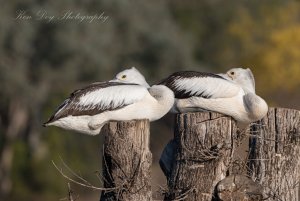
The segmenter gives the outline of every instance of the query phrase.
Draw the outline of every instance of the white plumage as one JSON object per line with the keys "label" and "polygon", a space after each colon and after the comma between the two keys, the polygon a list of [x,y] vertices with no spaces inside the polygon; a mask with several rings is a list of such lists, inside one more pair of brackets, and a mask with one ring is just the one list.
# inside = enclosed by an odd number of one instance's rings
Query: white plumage
{"label": "white plumage", "polygon": [[161,82],[160,84],[164,84],[174,91],[176,100],[172,112],[186,112],[201,111],[205,110],[219,112],[233,117],[237,122],[239,127],[243,128],[252,122],[256,121],[264,117],[268,111],[268,107],[265,101],[255,94],[255,84],[253,75],[250,69],[235,68],[230,70],[225,74],[216,74],[188,71],[178,72],[173,74]]}
{"label": "white plumage", "polygon": [[[86,93],[85,95],[80,97],[79,100],[78,104],[79,108],[83,107],[87,107],[87,109],[92,109],[97,108],[100,110],[104,110],[117,108],[123,105],[128,105],[141,100],[148,92],[147,89],[138,85],[112,85],[105,88],[100,88],[97,90]],[[128,97],[128,93],[129,90],[133,92]]]}
{"label": "white plumage", "polygon": [[217,79],[214,77],[194,77],[190,78],[180,78],[174,83],[176,91],[187,91],[194,96],[199,96],[213,98],[225,98],[234,96],[240,89],[240,87],[233,85],[229,82],[226,80],[221,79]]}
{"label": "white plumage", "polygon": [[[134,67],[122,74],[123,79],[122,82],[115,82],[119,80],[95,83],[84,88],[73,92],[69,98],[65,100],[62,104],[52,116],[44,125],[49,126],[53,125],[58,127],[83,133],[93,135],[99,134],[104,124],[111,120],[120,121],[139,119],[148,119],[153,122],[166,114],[174,104],[174,94],[170,89],[162,85],[155,85],[147,89],[144,82],[139,78],[144,78]],[[124,79],[130,77],[133,78],[137,77],[134,84],[130,83],[128,78],[126,82]],[[141,82],[144,86],[136,84]]]}

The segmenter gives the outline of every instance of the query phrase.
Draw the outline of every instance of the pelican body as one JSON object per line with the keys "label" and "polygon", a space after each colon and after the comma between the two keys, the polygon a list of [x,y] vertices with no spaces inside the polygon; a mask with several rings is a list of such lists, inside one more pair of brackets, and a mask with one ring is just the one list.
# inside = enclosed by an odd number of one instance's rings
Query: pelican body
{"label": "pelican body", "polygon": [[[90,135],[96,135],[100,133],[102,127],[108,122],[112,120],[118,121],[122,121],[142,119],[148,119],[152,121],[158,120],[170,110],[174,103],[174,93],[167,87],[163,85],[155,85],[151,87],[147,88],[144,80],[139,78],[143,77],[134,67],[128,71],[127,71],[117,75],[115,79],[108,82],[100,82],[92,84],[82,89],[74,91],[57,109],[56,111],[44,125],[45,126],[55,126],[66,129],[71,130]],[[134,79],[132,78],[138,78],[134,83],[128,83]]]}
{"label": "pelican body", "polygon": [[252,122],[259,120],[265,116],[268,110],[268,107],[265,101],[260,97],[255,94],[255,86],[254,77],[250,69],[235,68],[230,70],[225,74],[215,74],[202,72],[188,71],[177,72],[171,75],[159,83],[168,87],[175,93],[175,103],[171,111],[172,113],[181,112],[206,111],[212,111],[231,116],[236,120],[239,128],[243,128]]}

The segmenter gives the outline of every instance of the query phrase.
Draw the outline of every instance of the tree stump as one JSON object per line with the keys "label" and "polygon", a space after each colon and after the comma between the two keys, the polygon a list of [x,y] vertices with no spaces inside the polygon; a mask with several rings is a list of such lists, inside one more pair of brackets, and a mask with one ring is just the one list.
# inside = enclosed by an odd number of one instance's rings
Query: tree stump
{"label": "tree stump", "polygon": [[104,138],[103,172],[104,180],[104,188],[117,188],[113,190],[104,192],[103,191],[100,200],[101,201],[152,201],[150,168],[152,161],[152,155],[149,149],[150,131],[150,124],[148,120],[136,120],[138,121],[120,122],[112,122],[108,124],[103,128]]}
{"label": "tree stump", "polygon": [[258,123],[253,125],[251,129],[254,135],[250,141],[250,152],[249,165],[251,170],[249,174],[264,187],[266,196],[269,197],[268,201],[300,201],[300,195],[299,185],[300,179],[300,111],[290,109],[276,108],[270,108],[267,116]]}
{"label": "tree stump", "polygon": [[236,127],[234,121],[229,117],[220,114],[207,112],[205,113],[185,113],[176,115],[174,137],[176,145],[175,160],[172,160],[171,169],[168,180],[168,191],[165,196],[164,200],[206,201],[211,201],[213,197],[214,191],[216,186],[219,181],[225,178],[234,149],[234,136],[236,132]]}

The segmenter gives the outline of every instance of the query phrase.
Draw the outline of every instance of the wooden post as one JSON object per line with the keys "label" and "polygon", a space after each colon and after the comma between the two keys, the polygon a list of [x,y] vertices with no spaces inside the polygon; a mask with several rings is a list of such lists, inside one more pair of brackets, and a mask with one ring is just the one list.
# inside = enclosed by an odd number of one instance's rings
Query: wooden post
{"label": "wooden post", "polygon": [[[231,118],[219,115],[215,113],[189,113],[177,115],[174,136],[174,140],[170,142],[164,151],[160,163],[168,179],[168,185],[169,189],[164,200],[206,201],[219,200],[228,201],[226,200],[253,201],[263,200],[274,201],[300,201],[300,111],[280,108],[270,108],[266,117],[260,121],[253,123],[247,132],[239,133],[236,128],[234,122]],[[241,147],[248,148],[249,156],[243,161],[237,161],[236,154],[240,154]],[[248,165],[241,166],[237,169],[234,168],[236,162],[241,162]],[[242,142],[246,142],[244,146],[236,147]],[[240,134],[244,134],[244,140],[240,135]]]}
{"label": "wooden post", "polygon": [[176,145],[175,160],[172,160],[171,171],[168,180],[168,186],[169,188],[164,200],[206,201],[211,201],[213,197],[214,191],[216,186],[219,181],[225,178],[233,152],[234,146],[233,147],[234,135],[236,132],[236,127],[234,121],[229,117],[219,114],[206,112],[208,113],[185,113],[176,115],[174,137]]}
{"label": "wooden post", "polygon": [[250,175],[264,187],[266,196],[269,197],[268,201],[299,201],[300,199],[299,185],[300,179],[300,111],[290,109],[276,108],[270,108],[267,116],[258,125],[253,125],[251,131],[256,135],[252,137],[250,141],[250,152],[249,165],[251,170]]}
{"label": "wooden post", "polygon": [[106,125],[103,131],[105,136],[104,143],[103,170],[104,180],[104,187],[108,188],[112,188],[116,187],[116,189],[111,191],[103,192],[99,201],[152,201],[150,168],[152,161],[152,155],[149,149],[150,125],[148,120],[136,120],[138,121],[120,122],[112,122]]}

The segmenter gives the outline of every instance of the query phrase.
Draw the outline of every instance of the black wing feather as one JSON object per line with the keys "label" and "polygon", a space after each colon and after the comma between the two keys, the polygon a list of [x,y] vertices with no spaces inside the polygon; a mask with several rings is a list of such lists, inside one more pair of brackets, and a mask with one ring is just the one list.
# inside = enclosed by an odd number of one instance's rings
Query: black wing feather
{"label": "black wing feather", "polygon": [[206,95],[202,95],[205,94],[205,91],[204,91],[199,94],[189,92],[191,91],[182,90],[178,90],[176,87],[176,82],[178,79],[187,78],[202,77],[200,78],[209,77],[218,78],[226,80],[222,77],[218,75],[211,73],[206,72],[186,71],[180,71],[174,73],[160,82],[159,84],[165,85],[173,91],[175,95],[175,98],[180,99],[184,99],[194,96],[205,98],[209,98],[212,96]]}
{"label": "black wing feather", "polygon": [[[66,117],[70,115],[74,116],[87,115],[93,115],[98,114],[104,111],[105,110],[101,110],[97,107],[88,109],[82,110],[75,109],[77,104],[82,96],[93,91],[108,87],[122,85],[136,85],[138,84],[133,84],[114,82],[96,82],[98,83],[93,83],[81,89],[76,90],[70,94],[70,97],[65,100],[64,101],[55,111],[53,115],[50,117],[48,121],[43,124],[43,126],[44,126],[61,118]],[[113,108],[112,106],[110,110],[114,110],[119,109],[126,106],[124,102],[123,103]],[[111,101],[110,106],[114,105]],[[105,111],[107,110],[106,108]]]}

